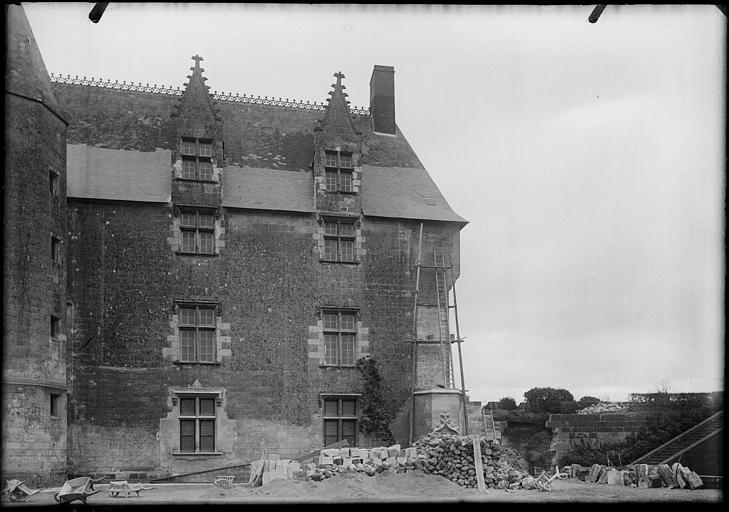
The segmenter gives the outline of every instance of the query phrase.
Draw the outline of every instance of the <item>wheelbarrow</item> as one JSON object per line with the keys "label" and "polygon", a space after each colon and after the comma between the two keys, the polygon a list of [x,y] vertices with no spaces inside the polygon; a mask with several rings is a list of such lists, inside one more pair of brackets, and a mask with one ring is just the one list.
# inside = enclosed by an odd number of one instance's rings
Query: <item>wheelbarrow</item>
{"label": "wheelbarrow", "polygon": [[65,482],[59,491],[54,496],[55,501],[60,504],[65,504],[77,500],[81,501],[85,504],[88,497],[101,491],[93,489],[94,481],[89,477],[78,477]]}
{"label": "wheelbarrow", "polygon": [[26,486],[23,481],[13,479],[6,482],[6,486],[2,491],[3,497],[8,496],[9,500],[15,502],[25,502],[28,498],[41,491],[41,489],[31,489]]}
{"label": "wheelbarrow", "polygon": [[116,497],[120,497],[123,493],[125,497],[129,497],[133,491],[138,496],[141,491],[154,489],[154,487],[146,487],[141,483],[129,483],[126,481],[111,481],[107,490],[109,496]]}

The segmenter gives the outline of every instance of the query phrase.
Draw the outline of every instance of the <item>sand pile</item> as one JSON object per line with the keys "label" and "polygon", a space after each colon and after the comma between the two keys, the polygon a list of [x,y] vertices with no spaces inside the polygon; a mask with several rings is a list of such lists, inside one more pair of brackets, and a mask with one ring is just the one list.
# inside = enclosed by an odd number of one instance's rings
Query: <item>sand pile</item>
{"label": "sand pile", "polygon": [[225,489],[217,488],[211,489],[204,494],[202,498],[226,497],[299,498],[316,501],[362,500],[370,498],[423,498],[456,497],[475,492],[472,490],[466,489],[440,476],[426,474],[421,471],[398,472],[392,471],[384,471],[373,476],[361,472],[347,471],[321,481],[301,481],[282,479],[275,479],[255,489],[241,484]]}

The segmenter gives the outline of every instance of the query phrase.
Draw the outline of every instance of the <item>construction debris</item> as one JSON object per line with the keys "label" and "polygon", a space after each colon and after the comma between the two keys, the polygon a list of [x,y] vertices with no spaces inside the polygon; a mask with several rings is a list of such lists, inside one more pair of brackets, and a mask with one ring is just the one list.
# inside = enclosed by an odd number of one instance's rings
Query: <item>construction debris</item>
{"label": "construction debris", "polygon": [[22,502],[27,501],[28,498],[41,491],[41,489],[31,489],[26,486],[22,480],[12,479],[6,482],[6,486],[2,491],[2,495],[3,499],[7,499],[13,502]]}
{"label": "construction debris", "polygon": [[627,410],[623,406],[618,403],[604,402],[598,402],[600,403],[593,404],[577,411],[576,414],[580,415],[589,414],[616,413],[624,412]]}
{"label": "construction debris", "polygon": [[[253,482],[259,481],[261,485],[277,479],[322,481],[341,473],[356,472],[374,476],[385,471],[400,473],[419,470],[427,474],[440,475],[464,487],[475,488],[479,486],[474,459],[474,448],[473,441],[477,436],[461,436],[450,434],[434,433],[421,438],[409,448],[403,448],[398,444],[387,447],[364,448],[346,447],[321,449],[311,463],[302,463],[294,459],[280,459],[274,454],[251,463],[251,485],[256,486]],[[537,489],[535,479],[526,470],[528,463],[515,451],[501,446],[496,442],[480,438],[479,442],[483,480],[483,488],[516,489]]]}
{"label": "construction debris", "polygon": [[[444,434],[431,434],[421,438],[414,444],[418,453],[415,464],[415,469],[421,469],[426,473],[440,475],[465,487],[475,488],[478,482],[473,455],[473,437]],[[536,489],[535,479],[526,471],[528,464],[518,453],[491,440],[479,439],[484,481],[486,488],[511,489]]]}
{"label": "construction debris", "polygon": [[589,468],[574,464],[563,468],[570,478],[577,479],[590,483],[625,486],[643,488],[683,488],[698,489],[705,485],[697,473],[678,463],[674,463],[671,467],[667,464],[652,465],[644,464],[630,465],[618,468],[617,467],[594,464]]}
{"label": "construction debris", "polygon": [[144,490],[150,490],[155,487],[146,487],[141,483],[133,483],[131,484],[126,481],[111,481],[107,490],[108,496],[116,497],[120,497],[123,495],[128,498],[134,492],[138,498],[140,492]]}

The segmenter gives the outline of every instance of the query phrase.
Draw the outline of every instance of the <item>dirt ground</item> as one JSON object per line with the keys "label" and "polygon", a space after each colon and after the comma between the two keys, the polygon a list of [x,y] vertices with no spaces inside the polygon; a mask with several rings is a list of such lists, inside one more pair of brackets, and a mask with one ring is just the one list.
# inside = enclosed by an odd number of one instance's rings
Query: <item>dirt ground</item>
{"label": "dirt ground", "polygon": [[[386,471],[371,477],[356,472],[344,473],[320,482],[276,480],[257,488],[250,488],[246,483],[234,484],[229,488],[218,487],[212,484],[144,484],[148,489],[130,497],[110,497],[106,485],[96,485],[100,491],[88,498],[88,506],[121,505],[179,505],[253,503],[346,503],[379,502],[514,502],[548,503],[563,502],[623,502],[656,503],[685,502],[719,503],[723,501],[723,491],[715,489],[645,489],[592,484],[576,480],[554,480],[551,491],[525,490],[512,491],[490,490],[482,494],[476,489],[466,489],[442,477],[419,472],[397,473]],[[56,505],[53,497],[55,491],[45,490],[32,496],[24,503],[3,503],[3,506]]]}

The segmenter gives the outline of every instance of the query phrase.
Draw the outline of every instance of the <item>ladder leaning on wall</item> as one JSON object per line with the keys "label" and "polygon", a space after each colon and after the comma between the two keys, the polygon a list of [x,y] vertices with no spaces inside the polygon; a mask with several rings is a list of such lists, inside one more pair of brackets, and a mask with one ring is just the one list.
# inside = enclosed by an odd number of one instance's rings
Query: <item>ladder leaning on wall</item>
{"label": "ladder leaning on wall", "polygon": [[[437,341],[441,348],[441,356],[443,380],[445,386],[451,389],[456,389],[455,380],[454,364],[451,345],[457,343],[460,374],[463,417],[464,435],[468,435],[468,417],[461,347],[462,340],[459,330],[456,292],[455,283],[455,276],[452,264],[446,264],[442,250],[433,250],[433,265],[422,264],[423,223],[421,223],[419,236],[417,261],[415,267],[416,272],[413,313],[412,341],[412,373],[410,431],[410,443],[414,442],[414,398],[417,385],[417,360],[419,344],[433,344],[434,340],[418,338],[418,320],[419,306],[436,306],[438,310],[438,325],[439,337]],[[425,304],[420,302],[421,283],[422,269],[432,269],[434,277],[436,304]],[[449,322],[451,308],[453,309],[456,329],[455,338],[450,335]],[[453,295],[453,304],[450,303],[448,282],[451,282],[450,291]]]}

